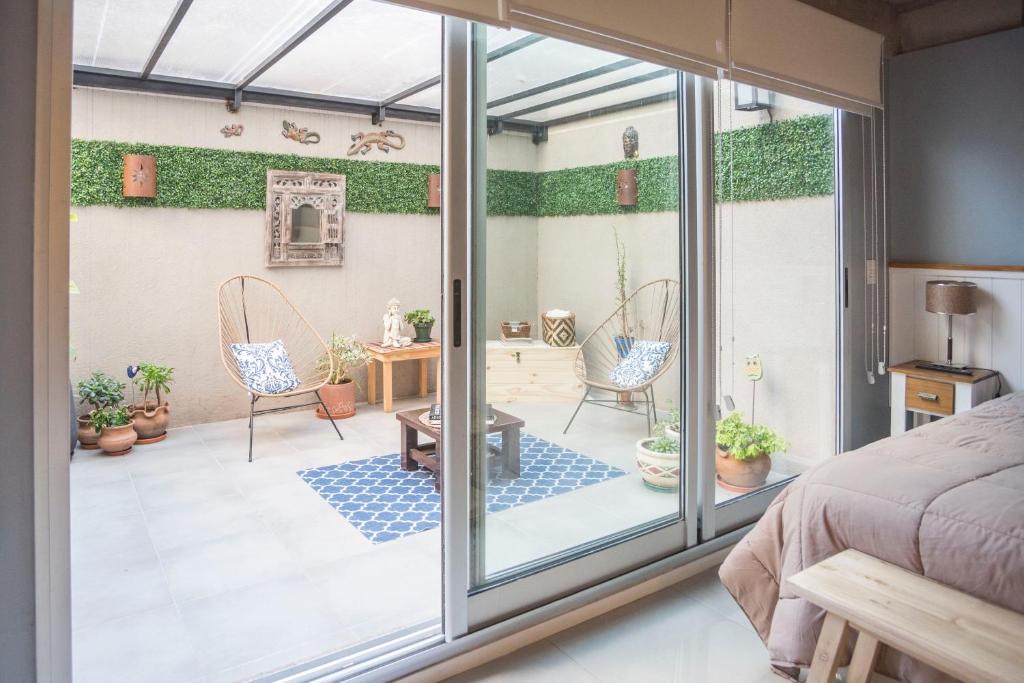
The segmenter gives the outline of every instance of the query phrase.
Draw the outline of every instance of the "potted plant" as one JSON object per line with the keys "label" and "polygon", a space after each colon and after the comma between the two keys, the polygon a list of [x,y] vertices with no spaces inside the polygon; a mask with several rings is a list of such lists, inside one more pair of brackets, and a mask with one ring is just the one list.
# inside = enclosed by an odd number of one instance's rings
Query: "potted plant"
{"label": "potted plant", "polygon": [[431,334],[432,327],[435,321],[434,316],[426,309],[418,309],[409,311],[405,314],[404,318],[407,323],[412,324],[416,333],[413,342],[423,343],[432,341]]}
{"label": "potted plant", "polygon": [[325,355],[319,360],[318,367],[321,371],[330,367],[332,356],[334,361],[333,370],[328,378],[328,383],[320,389],[320,397],[329,412],[325,412],[323,406],[317,406],[316,416],[323,419],[343,419],[353,416],[356,412],[356,381],[348,375],[352,368],[366,365],[372,360],[366,347],[353,336],[345,337],[332,334],[327,343],[330,355]]}
{"label": "potted plant", "polygon": [[91,406],[91,411],[76,418],[78,426],[77,435],[81,448],[89,450],[98,448],[98,432],[92,428],[90,415],[94,412],[108,407],[120,405],[124,399],[125,384],[118,381],[112,377],[101,372],[94,372],[90,377],[79,382],[76,387],[80,404]]}
{"label": "potted plant", "polygon": [[134,428],[134,423],[131,418],[132,412],[128,406],[107,406],[92,411],[89,416],[91,425],[98,438],[99,447],[109,455],[122,455],[128,453],[132,448],[138,437]]}
{"label": "potted plant", "polygon": [[672,401],[669,401],[669,417],[668,421],[663,423],[664,434],[679,441],[681,438],[681,411],[679,406]]}
{"label": "potted plant", "polygon": [[716,428],[716,441],[717,447],[716,468],[719,484],[728,490],[743,493],[755,490],[764,485],[771,468],[771,454],[784,450],[788,447],[787,443],[768,427],[744,422],[739,412],[735,412],[725,418],[718,421]]}
{"label": "potted plant", "polygon": [[173,381],[173,368],[149,363],[140,363],[136,368],[128,368],[135,384],[143,393],[143,402],[132,405],[132,416],[139,445],[154,443],[166,439],[169,420],[169,403],[162,399],[161,393],[170,393],[170,385]]}
{"label": "potted plant", "polygon": [[645,485],[659,491],[673,491],[678,489],[680,477],[680,441],[666,434],[664,424],[660,423],[656,428],[656,435],[639,440],[636,444],[636,459]]}

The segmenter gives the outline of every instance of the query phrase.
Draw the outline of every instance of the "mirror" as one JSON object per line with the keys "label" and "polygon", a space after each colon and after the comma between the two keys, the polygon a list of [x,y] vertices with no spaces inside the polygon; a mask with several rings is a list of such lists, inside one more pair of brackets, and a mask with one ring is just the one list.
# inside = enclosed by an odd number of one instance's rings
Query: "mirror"
{"label": "mirror", "polygon": [[309,204],[303,204],[292,209],[291,218],[291,243],[321,243],[321,211]]}

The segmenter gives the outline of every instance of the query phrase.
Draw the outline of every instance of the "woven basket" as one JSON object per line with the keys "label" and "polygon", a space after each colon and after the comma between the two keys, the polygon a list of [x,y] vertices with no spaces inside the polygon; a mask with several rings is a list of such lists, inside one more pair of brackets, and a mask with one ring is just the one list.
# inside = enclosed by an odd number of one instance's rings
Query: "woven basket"
{"label": "woven basket", "polygon": [[500,335],[502,340],[531,339],[531,323],[527,321],[501,321],[500,326]]}
{"label": "woven basket", "polygon": [[576,341],[575,326],[575,314],[571,314],[566,317],[550,317],[545,314],[542,317],[542,327],[543,341],[550,346],[557,347],[569,347],[575,345]]}

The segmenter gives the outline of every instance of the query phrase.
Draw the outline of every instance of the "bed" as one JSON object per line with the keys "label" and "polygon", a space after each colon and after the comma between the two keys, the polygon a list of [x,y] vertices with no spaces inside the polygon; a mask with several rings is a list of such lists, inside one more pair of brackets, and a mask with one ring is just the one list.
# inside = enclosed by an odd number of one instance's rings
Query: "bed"
{"label": "bed", "polygon": [[[776,498],[752,531],[735,547],[720,568],[720,578],[767,645],[774,668],[790,677],[809,664],[823,617],[822,610],[788,592],[785,578],[850,547],[916,572],[990,602],[1024,614],[1024,395],[1023,391],[987,402],[979,407],[832,458],[803,474]],[[900,680],[916,683],[936,683],[953,680],[927,666],[892,651],[883,651],[877,670]]]}

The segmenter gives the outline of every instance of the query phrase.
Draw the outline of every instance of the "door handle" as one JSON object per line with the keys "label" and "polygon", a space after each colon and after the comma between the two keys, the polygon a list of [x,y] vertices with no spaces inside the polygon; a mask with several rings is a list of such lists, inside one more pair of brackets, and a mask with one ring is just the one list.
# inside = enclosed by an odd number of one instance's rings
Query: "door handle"
{"label": "door handle", "polygon": [[452,287],[452,313],[453,329],[452,327],[453,346],[457,348],[461,347],[462,341],[462,304],[461,279],[454,279]]}
{"label": "door handle", "polygon": [[919,398],[925,401],[934,402],[938,402],[939,398],[937,394],[926,392],[921,391],[917,392],[918,399]]}

